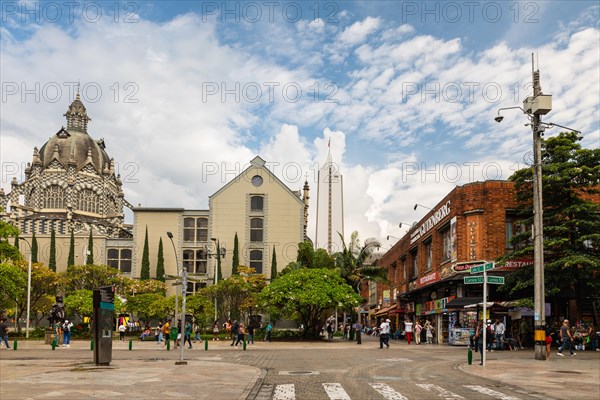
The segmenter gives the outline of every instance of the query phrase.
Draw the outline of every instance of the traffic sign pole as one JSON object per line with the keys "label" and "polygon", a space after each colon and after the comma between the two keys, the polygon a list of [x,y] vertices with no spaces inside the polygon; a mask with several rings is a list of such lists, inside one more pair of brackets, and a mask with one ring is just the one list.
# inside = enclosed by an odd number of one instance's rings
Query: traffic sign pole
{"label": "traffic sign pole", "polygon": [[483,323],[482,325],[483,329],[483,338],[482,359],[482,363],[484,367],[486,363],[487,341],[487,328],[486,324],[487,308],[487,286],[488,288],[487,279],[487,268],[484,268],[483,271],[483,316]]}

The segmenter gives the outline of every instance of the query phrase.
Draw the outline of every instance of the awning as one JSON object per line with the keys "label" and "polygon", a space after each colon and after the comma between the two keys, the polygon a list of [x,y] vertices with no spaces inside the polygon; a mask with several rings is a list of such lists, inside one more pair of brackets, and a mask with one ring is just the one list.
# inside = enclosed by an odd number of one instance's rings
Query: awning
{"label": "awning", "polygon": [[[466,305],[465,304],[464,308],[470,308],[483,307],[484,303],[482,302],[474,304]],[[494,306],[496,304],[493,302],[487,302],[486,304],[486,308],[490,308]]]}
{"label": "awning", "polygon": [[477,304],[481,302],[482,302],[482,297],[462,297],[460,298],[456,298],[452,300],[446,304],[446,309],[459,309],[469,305]]}
{"label": "awning", "polygon": [[373,314],[373,316],[377,317],[378,316],[387,315],[392,309],[396,309],[397,305],[394,305],[386,308],[384,308]]}

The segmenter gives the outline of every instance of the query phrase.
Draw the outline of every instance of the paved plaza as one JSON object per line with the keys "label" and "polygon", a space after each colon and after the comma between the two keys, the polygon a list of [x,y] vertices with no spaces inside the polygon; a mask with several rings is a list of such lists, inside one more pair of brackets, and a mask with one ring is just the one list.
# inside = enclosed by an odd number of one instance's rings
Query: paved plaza
{"label": "paved plaza", "polygon": [[600,395],[600,352],[580,352],[574,357],[557,357],[554,352],[550,361],[533,360],[533,350],[489,352],[486,368],[478,365],[479,357],[475,352],[473,366],[466,363],[466,348],[443,345],[408,345],[404,342],[391,341],[391,349],[379,349],[377,338],[365,337],[362,345],[340,339],[319,343],[259,342],[244,349],[231,347],[228,341],[209,341],[208,351],[200,344],[185,352],[186,366],[178,366],[179,352],[151,342],[134,341],[132,351],[128,350],[128,342],[114,341],[113,360],[109,367],[95,366],[89,341],[75,341],[70,348],[57,348],[53,352],[49,346],[37,341],[20,342],[17,351],[0,350],[0,396],[1,400],[34,399],[216,399],[305,399],[309,400],[330,399],[486,399],[514,400],[541,399],[597,399]]}

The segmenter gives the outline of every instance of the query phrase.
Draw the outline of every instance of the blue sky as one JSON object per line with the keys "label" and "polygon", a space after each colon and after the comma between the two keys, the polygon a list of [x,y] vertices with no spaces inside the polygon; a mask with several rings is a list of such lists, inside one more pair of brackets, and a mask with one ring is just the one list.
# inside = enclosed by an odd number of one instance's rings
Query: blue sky
{"label": "blue sky", "polygon": [[[80,2],[70,9],[67,2],[1,2],[0,49],[1,106],[0,115],[0,155],[2,159],[2,188],[9,190],[12,177],[23,180],[22,172],[35,146],[39,147],[61,127],[77,81],[81,83],[83,99],[92,119],[88,131],[94,138],[103,138],[122,175],[127,199],[136,205],[206,209],[209,197],[258,154],[270,163],[273,171],[295,191],[308,179],[316,201],[315,171],[325,161],[328,141],[345,180],[346,234],[358,229],[361,238],[399,236],[405,232],[397,223],[419,220],[426,209],[413,210],[414,202],[432,207],[456,185],[487,179],[506,179],[514,170],[524,167],[532,144],[526,118],[518,112],[507,112],[501,125],[492,121],[499,107],[517,106],[530,94],[531,54],[536,53],[544,93],[553,94],[553,110],[544,119],[581,130],[585,147],[598,147],[600,140],[600,9],[596,1],[421,2],[417,1],[307,2]],[[313,206],[309,234],[314,223]]]}

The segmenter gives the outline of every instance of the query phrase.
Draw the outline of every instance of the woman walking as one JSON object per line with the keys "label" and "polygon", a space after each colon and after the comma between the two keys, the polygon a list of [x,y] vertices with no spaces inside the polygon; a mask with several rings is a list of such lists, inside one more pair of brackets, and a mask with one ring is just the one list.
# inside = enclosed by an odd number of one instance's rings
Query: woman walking
{"label": "woman walking", "polygon": [[241,341],[243,344],[246,331],[246,327],[244,323],[240,323],[237,332],[237,340],[235,343],[235,348]]}

